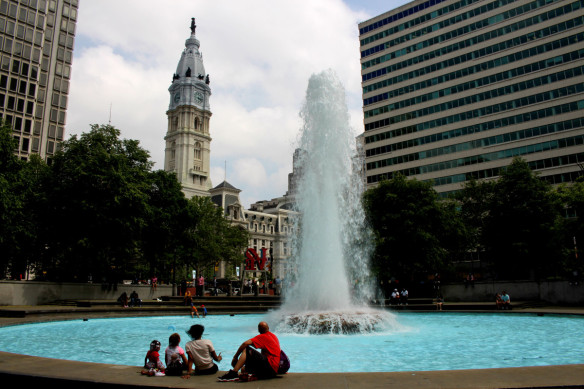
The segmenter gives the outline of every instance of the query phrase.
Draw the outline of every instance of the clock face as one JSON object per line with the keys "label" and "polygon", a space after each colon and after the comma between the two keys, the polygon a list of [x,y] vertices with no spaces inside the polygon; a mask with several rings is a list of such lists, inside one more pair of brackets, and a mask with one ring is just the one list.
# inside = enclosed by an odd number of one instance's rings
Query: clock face
{"label": "clock face", "polygon": [[178,93],[177,92],[174,96],[174,102],[177,103],[179,102],[180,98],[180,94]]}
{"label": "clock face", "polygon": [[200,92],[195,92],[195,99],[197,103],[201,104],[203,101],[203,94]]}

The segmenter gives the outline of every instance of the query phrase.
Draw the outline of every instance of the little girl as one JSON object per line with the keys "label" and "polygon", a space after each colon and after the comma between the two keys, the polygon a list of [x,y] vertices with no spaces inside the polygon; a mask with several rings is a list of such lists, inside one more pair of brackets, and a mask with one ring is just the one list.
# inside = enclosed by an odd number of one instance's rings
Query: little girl
{"label": "little girl", "polygon": [[180,342],[180,335],[177,333],[173,333],[169,338],[169,345],[165,351],[165,357],[166,367],[165,374],[175,376],[182,375],[182,372],[187,363],[187,359],[184,350],[179,346]]}
{"label": "little girl", "polygon": [[162,344],[157,340],[153,340],[150,344],[150,349],[147,353],[145,358],[144,367],[149,370],[142,370],[142,374],[153,376],[153,375],[160,376],[164,376],[164,364],[160,360],[159,351]]}

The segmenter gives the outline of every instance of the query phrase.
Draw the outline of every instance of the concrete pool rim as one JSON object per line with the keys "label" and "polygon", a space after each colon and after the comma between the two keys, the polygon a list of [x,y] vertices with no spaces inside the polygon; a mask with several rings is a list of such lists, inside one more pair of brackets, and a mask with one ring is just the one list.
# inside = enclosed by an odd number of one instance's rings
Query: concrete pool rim
{"label": "concrete pool rim", "polygon": [[[570,387],[584,387],[584,364],[566,365],[487,369],[432,371],[389,372],[375,373],[290,373],[281,378],[265,381],[254,381],[253,386],[260,388],[302,388],[311,387],[330,388],[339,387],[364,389],[385,387],[410,388],[466,388],[479,387],[483,388]],[[4,384],[11,383],[18,385],[37,383],[46,384],[58,383],[61,388],[77,387],[81,384],[90,387],[130,388],[134,387],[211,388],[230,384],[216,381],[216,376],[202,377],[192,377],[188,381],[178,377],[148,377],[140,375],[140,366],[123,366],[62,360],[0,352],[0,379]],[[89,311],[66,313],[47,313],[19,318],[0,318],[0,326],[61,320],[76,320],[84,318],[112,318],[129,317],[116,314],[93,313]],[[542,307],[501,313],[548,315],[584,315],[584,307]],[[160,316],[150,312],[148,316]]]}

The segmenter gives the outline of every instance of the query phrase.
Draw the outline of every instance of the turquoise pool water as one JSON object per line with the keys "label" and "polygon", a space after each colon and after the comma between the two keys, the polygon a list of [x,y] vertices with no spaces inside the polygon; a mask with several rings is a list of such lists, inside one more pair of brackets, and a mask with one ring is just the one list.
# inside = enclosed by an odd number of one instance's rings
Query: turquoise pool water
{"label": "turquoise pool water", "polygon": [[[273,329],[291,360],[291,372],[355,372],[444,370],[551,365],[584,363],[584,318],[567,316],[508,314],[468,314],[443,312],[430,314],[418,313],[402,313],[397,316],[398,327],[386,332],[364,335],[324,335],[314,336],[285,334]],[[95,319],[29,324],[0,328],[0,350],[28,355],[91,362],[141,366],[151,341],[157,338],[166,348],[170,333],[177,332],[181,335],[181,347],[189,340],[185,332],[192,324],[199,323],[205,326],[204,338],[212,340],[218,353],[222,352],[225,359],[219,364],[220,370],[227,370],[233,354],[241,343],[257,334],[257,323],[267,317],[263,315],[212,316],[199,319],[182,316],[112,319]]]}

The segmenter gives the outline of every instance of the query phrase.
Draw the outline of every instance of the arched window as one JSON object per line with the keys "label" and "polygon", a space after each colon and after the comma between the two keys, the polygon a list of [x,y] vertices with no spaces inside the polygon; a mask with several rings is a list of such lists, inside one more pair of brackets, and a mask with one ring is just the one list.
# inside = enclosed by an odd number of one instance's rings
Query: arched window
{"label": "arched window", "polygon": [[195,144],[194,151],[194,157],[196,160],[200,160],[202,159],[201,144],[200,142],[196,142]]}

